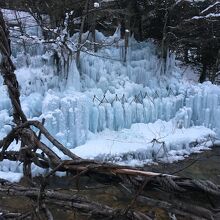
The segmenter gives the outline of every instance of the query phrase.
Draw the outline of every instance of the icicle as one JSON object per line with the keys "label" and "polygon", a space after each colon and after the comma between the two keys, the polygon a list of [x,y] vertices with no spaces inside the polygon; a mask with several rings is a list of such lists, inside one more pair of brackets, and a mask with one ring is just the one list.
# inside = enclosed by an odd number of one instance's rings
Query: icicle
{"label": "icicle", "polygon": [[114,129],[114,112],[112,107],[111,104],[107,103],[105,106],[106,116],[106,127],[112,130]]}
{"label": "icicle", "polygon": [[166,107],[165,120],[168,121],[172,118],[172,103],[169,99],[166,103]]}
{"label": "icicle", "polygon": [[114,127],[116,131],[117,131],[123,128],[124,126],[124,113],[123,108],[121,102],[117,101],[113,103],[115,104],[113,106],[114,110]]}
{"label": "icicle", "polygon": [[98,110],[97,106],[94,105],[91,110],[90,119],[90,126],[89,126],[91,131],[94,133],[97,133],[98,125],[99,114],[99,110]]}
{"label": "icicle", "polygon": [[68,75],[66,88],[69,89],[75,89],[76,91],[80,91],[81,89],[80,75],[78,70],[76,66],[75,59],[74,61],[72,57],[71,65],[70,63]]}
{"label": "icicle", "polygon": [[103,131],[106,127],[106,120],[105,111],[105,107],[104,106],[100,106],[98,107],[99,111],[99,115],[98,126],[98,132]]}
{"label": "icicle", "polygon": [[124,106],[124,122],[125,120],[124,124],[125,128],[130,128],[132,123],[132,113],[131,106],[127,103],[125,103]]}
{"label": "icicle", "polygon": [[131,109],[132,117],[131,120],[132,118],[132,123],[136,123],[137,119],[137,105],[134,101],[133,103],[131,103],[130,107]]}
{"label": "icicle", "polygon": [[157,97],[154,101],[155,105],[155,119],[156,121],[159,117],[160,107],[160,101],[162,101],[158,98]]}
{"label": "icicle", "polygon": [[76,108],[74,109],[75,117],[75,145],[77,146],[84,143],[85,141],[85,132],[82,127],[82,122],[83,118],[82,117],[81,110],[80,108]]}
{"label": "icicle", "polygon": [[144,108],[144,121],[145,123],[149,123],[151,120],[151,107],[150,103],[145,103]]}
{"label": "icicle", "polygon": [[137,106],[137,116],[136,123],[140,123],[144,122],[144,109],[142,104],[138,103]]}
{"label": "icicle", "polygon": [[192,110],[190,108],[186,108],[186,114],[184,116],[184,126],[185,128],[189,128],[190,126],[192,114]]}
{"label": "icicle", "polygon": [[210,121],[210,110],[208,107],[205,111],[205,115],[204,124],[206,127],[209,127]]}
{"label": "icicle", "polygon": [[69,145],[73,147],[77,146],[75,144],[75,116],[73,108],[70,108],[69,111],[69,127],[68,138],[68,142],[71,144]]}

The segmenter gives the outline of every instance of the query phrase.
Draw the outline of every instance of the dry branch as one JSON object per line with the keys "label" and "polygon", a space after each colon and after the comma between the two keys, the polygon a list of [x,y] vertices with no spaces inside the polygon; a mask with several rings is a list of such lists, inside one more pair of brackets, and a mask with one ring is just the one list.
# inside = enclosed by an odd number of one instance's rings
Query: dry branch
{"label": "dry branch", "polygon": [[[127,213],[124,212],[124,210],[114,209],[108,206],[95,202],[91,201],[84,197],[77,195],[73,195],[52,191],[54,190],[45,190],[44,195],[44,202],[48,204],[53,204],[62,207],[66,207],[70,209],[74,209],[87,214],[91,215],[93,217],[97,217],[97,216],[110,219],[119,219],[124,216],[124,219],[141,220],[149,220],[149,217],[142,213],[131,210]],[[24,187],[17,184],[12,184],[7,181],[1,180],[0,193],[11,196],[18,196],[27,197],[37,201],[40,189],[36,188]]]}

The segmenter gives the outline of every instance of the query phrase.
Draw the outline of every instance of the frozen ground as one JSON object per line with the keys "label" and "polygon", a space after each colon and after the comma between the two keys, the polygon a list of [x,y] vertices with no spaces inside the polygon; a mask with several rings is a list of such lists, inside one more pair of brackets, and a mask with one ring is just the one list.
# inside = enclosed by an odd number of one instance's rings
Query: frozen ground
{"label": "frozen ground", "polygon": [[145,124],[141,123],[133,124],[130,129],[124,129],[117,131],[106,130],[97,134],[91,134],[88,141],[84,145],[76,147],[72,151],[79,156],[84,158],[101,160],[106,161],[110,161],[122,164],[135,165],[139,166],[145,163],[155,162],[161,160],[171,162],[181,159],[193,152],[197,152],[202,149],[210,147],[211,141],[215,138],[215,133],[211,130],[202,126],[195,126],[187,129],[183,128],[179,129],[173,120],[167,122],[165,121],[158,120],[154,123]]}
{"label": "frozen ground", "polygon": [[[74,56],[70,58],[66,67],[62,61],[59,66],[54,64],[54,57],[49,49],[44,47],[42,43],[37,41],[29,46],[25,55],[19,42],[12,42],[13,52],[13,60],[17,68],[16,73],[20,85],[22,106],[25,113],[30,119],[46,119],[45,126],[56,138],[75,153],[82,157],[114,162],[131,165],[140,165],[161,160],[169,162],[180,159],[193,152],[209,147],[211,139],[220,137],[220,88],[208,82],[201,84],[196,83],[196,76],[190,68],[180,68],[173,54],[168,55],[165,67],[157,55],[158,47],[151,41],[138,43],[131,37],[125,63],[124,60],[124,42],[118,40],[120,33],[117,29],[114,36],[106,37],[96,31],[96,38],[99,42],[109,46],[102,48],[95,54],[91,51],[81,52],[81,71],[77,70]],[[2,78],[0,78],[0,140],[8,133],[13,125],[12,118],[11,105]],[[22,172],[22,167],[16,162],[2,161],[0,165],[0,170],[18,173]],[[38,28],[27,28],[28,33],[40,38],[41,34]],[[7,11],[4,13],[11,19],[15,16]],[[73,36],[70,40],[73,45],[78,36]],[[33,167],[35,174],[43,171]],[[20,16],[27,16],[22,12]],[[87,38],[87,33],[82,37]],[[11,147],[17,149],[17,145]],[[27,22],[35,23],[29,20]]]}

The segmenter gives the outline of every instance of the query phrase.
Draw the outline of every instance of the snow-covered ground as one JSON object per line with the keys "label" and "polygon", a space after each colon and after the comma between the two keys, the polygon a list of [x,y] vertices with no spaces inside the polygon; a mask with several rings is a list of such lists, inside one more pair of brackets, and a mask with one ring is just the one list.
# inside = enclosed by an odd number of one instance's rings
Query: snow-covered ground
{"label": "snow-covered ground", "polygon": [[[41,119],[46,118],[45,126],[56,138],[78,155],[84,158],[89,158],[131,165],[141,165],[161,160],[169,162],[183,158],[193,152],[210,147],[210,141],[214,138],[220,138],[220,88],[208,82],[201,84],[195,82],[196,77],[191,69],[180,68],[173,54],[169,54],[165,68],[157,55],[157,46],[151,41],[139,43],[130,37],[126,61],[124,63],[124,42],[118,40],[120,33],[117,29],[113,37],[106,37],[96,31],[96,38],[99,42],[109,46],[101,48],[96,54],[88,51],[80,53],[81,72],[77,70],[74,56],[69,58],[67,67],[62,64],[60,69],[54,63],[54,56],[39,42],[27,47],[26,55],[24,55],[21,45],[13,41],[13,60],[17,68],[16,73],[21,89],[21,101],[23,109],[28,118]],[[13,124],[12,119],[11,105],[2,78],[0,78],[0,139],[4,137],[10,130]],[[0,165],[0,170],[20,173],[23,169],[17,162],[2,161]],[[41,34],[37,28],[28,30],[37,36]],[[43,171],[34,167],[36,174]],[[6,10],[7,16],[12,19],[12,15]],[[70,41],[74,42],[77,36],[73,36]],[[10,148],[18,148],[15,144]],[[53,146],[46,142],[52,149]],[[26,16],[23,12],[22,17]],[[0,173],[0,177],[4,174]]]}
{"label": "snow-covered ground", "polygon": [[161,160],[167,162],[171,162],[182,159],[186,156],[193,152],[197,152],[202,149],[207,149],[210,145],[215,136],[215,132],[202,126],[194,126],[187,129],[183,128],[179,129],[173,120],[167,121],[158,120],[154,123],[150,123],[146,124],[142,123],[133,124],[130,129],[123,129],[119,131],[105,130],[97,134],[92,134],[88,141],[84,145],[76,147],[72,151],[81,157],[91,159],[95,159],[105,161],[110,161],[122,164],[135,165],[139,166],[143,164],[154,162]]}

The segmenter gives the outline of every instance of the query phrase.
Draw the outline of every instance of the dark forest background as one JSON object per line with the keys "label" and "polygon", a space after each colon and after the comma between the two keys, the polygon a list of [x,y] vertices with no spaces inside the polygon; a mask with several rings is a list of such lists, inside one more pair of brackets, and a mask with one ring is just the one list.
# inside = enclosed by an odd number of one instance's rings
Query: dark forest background
{"label": "dark forest background", "polygon": [[[60,1],[56,0],[1,0],[0,7],[6,9],[12,9],[30,12],[42,27],[46,25],[52,28],[58,28],[62,29],[64,25],[66,14],[69,13],[68,26],[68,33],[70,36],[77,32],[83,33],[89,31],[93,34],[95,42],[95,30],[98,30],[107,35],[112,35],[117,27],[120,25],[121,31],[121,38],[127,38],[127,35],[133,35],[137,41],[143,41],[149,39],[153,39],[157,42],[161,49],[159,55],[162,59],[166,59],[167,52],[175,52],[177,57],[183,62],[197,66],[200,73],[200,82],[204,82],[207,79],[216,82],[220,73],[220,2],[211,0],[198,1],[172,0],[114,0],[110,1],[86,0],[64,0]],[[51,38],[51,33],[43,29],[44,39]],[[49,17],[50,22],[44,20],[45,16]],[[125,30],[129,30],[128,34]]]}

